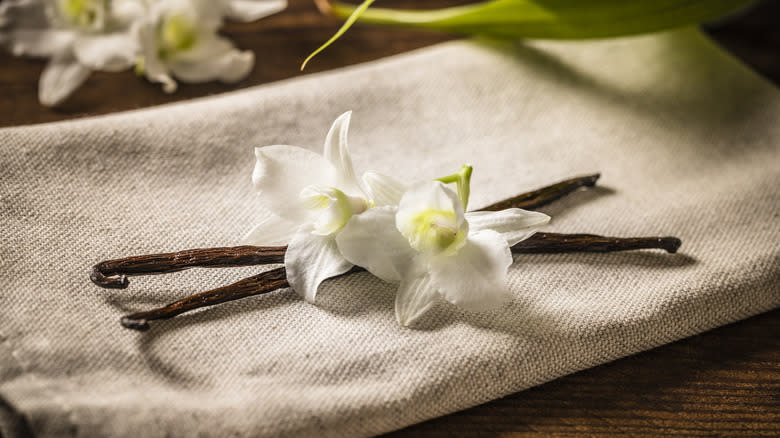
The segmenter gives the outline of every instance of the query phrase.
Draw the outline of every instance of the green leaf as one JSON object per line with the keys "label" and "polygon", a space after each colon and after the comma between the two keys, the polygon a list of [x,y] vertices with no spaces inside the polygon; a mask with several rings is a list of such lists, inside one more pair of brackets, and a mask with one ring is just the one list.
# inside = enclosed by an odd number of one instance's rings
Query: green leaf
{"label": "green leaf", "polygon": [[350,6],[351,10],[347,15],[346,13],[347,19],[338,31],[326,42],[307,57],[302,64],[300,70],[303,71],[308,62],[315,56],[329,46],[345,33],[352,25],[366,10],[375,0],[366,0],[357,7]]}
{"label": "green leaf", "polygon": [[[570,39],[603,38],[652,32],[696,24],[717,18],[753,3],[754,0],[494,0],[475,4],[427,11],[408,11],[374,8],[366,10],[370,0],[357,7],[341,3],[334,4],[332,10],[336,16],[349,16],[350,20],[344,25],[348,28],[359,15],[363,23],[432,29],[455,33],[477,35],[508,39],[521,38]],[[340,36],[347,28],[342,28],[325,46]]]}

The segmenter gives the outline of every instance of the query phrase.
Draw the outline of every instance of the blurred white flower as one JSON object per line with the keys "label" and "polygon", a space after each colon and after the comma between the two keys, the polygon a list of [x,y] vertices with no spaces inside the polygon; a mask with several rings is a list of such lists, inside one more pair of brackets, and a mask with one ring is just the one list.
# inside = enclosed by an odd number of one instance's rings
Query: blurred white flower
{"label": "blurred white flower", "polygon": [[288,245],[285,257],[285,265],[288,281],[293,289],[310,302],[314,301],[319,284],[326,279],[345,273],[353,266],[339,252],[334,239],[343,227],[354,217],[377,205],[397,204],[404,190],[402,184],[389,177],[368,171],[360,181],[356,178],[347,144],[347,136],[351,112],[346,112],[335,121],[327,135],[322,156],[301,147],[278,145],[255,148],[256,164],[253,174],[253,182],[266,209],[275,214],[257,226],[245,240],[252,245]]}
{"label": "blurred white flower", "polygon": [[238,50],[226,39],[216,34],[224,18],[242,21],[253,21],[282,10],[286,7],[286,0],[3,0],[0,4],[0,45],[7,46],[14,55],[50,58],[39,80],[39,100],[44,105],[53,106],[62,102],[87,79],[93,70],[120,71],[133,67],[152,81],[162,83],[165,91],[171,92],[176,89],[175,77],[186,82],[202,82],[212,80],[235,82],[245,77],[253,66],[254,56],[251,52]]}
{"label": "blurred white flower", "polygon": [[[349,262],[362,267],[385,281],[399,283],[395,306],[397,320],[404,326],[410,325],[434,304],[437,296],[466,309],[478,311],[494,308],[512,299],[505,283],[507,271],[512,262],[510,246],[532,235],[538,227],[550,221],[547,215],[514,208],[496,212],[464,213],[465,198],[461,200],[455,192],[440,181],[432,181],[414,187],[403,195],[398,206],[377,207],[351,219],[336,237],[338,249]],[[459,193],[468,193],[468,180],[466,182]]]}
{"label": "blurred white flower", "polygon": [[49,62],[42,72],[39,82],[39,99],[42,104],[52,106],[59,104],[84,82],[93,70],[118,71],[131,67],[135,61],[138,49],[132,30],[134,24],[143,16],[145,8],[142,0],[6,0],[0,7],[0,44],[8,47],[13,54],[49,58]]}
{"label": "blurred white flower", "polygon": [[286,0],[159,0],[150,2],[148,14],[139,28],[139,38],[142,54],[136,70],[153,82],[161,83],[165,92],[174,92],[178,86],[174,78],[189,83],[196,83],[217,80],[228,83],[240,81],[248,75],[254,64],[254,53],[236,49],[230,41],[217,33],[224,17],[242,21],[253,21],[286,8]]}

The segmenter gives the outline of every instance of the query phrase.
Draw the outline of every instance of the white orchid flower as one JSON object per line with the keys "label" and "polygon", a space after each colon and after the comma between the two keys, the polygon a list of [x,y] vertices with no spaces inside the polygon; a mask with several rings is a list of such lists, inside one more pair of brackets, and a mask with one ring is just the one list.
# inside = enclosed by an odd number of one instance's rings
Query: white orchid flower
{"label": "white orchid flower", "polygon": [[133,35],[133,28],[144,14],[145,6],[141,0],[6,0],[0,7],[0,44],[7,46],[15,56],[25,55],[50,59],[41,76],[39,83],[39,100],[43,105],[53,106],[62,102],[85,81],[93,70],[120,71],[133,66],[139,48]]}
{"label": "white orchid flower", "polygon": [[253,174],[253,182],[265,207],[275,214],[268,220],[256,226],[246,239],[247,244],[260,245],[273,245],[288,244],[284,262],[288,281],[293,289],[310,302],[314,302],[321,281],[347,272],[354,265],[341,255],[334,239],[352,218],[376,206],[397,204],[406,188],[392,178],[368,171],[360,181],[356,177],[348,148],[347,137],[351,112],[347,112],[336,119],[326,137],[323,156],[300,147],[279,145],[255,148],[256,164]]}
{"label": "white orchid flower", "polygon": [[152,82],[161,83],[165,92],[172,93],[178,88],[174,77],[186,83],[197,83],[215,80],[232,83],[243,80],[254,66],[254,52],[237,50],[228,39],[219,35],[218,31],[225,16],[240,21],[252,21],[280,11],[286,7],[286,0],[159,0],[151,2],[148,16],[139,29],[139,34],[142,56],[137,65],[137,71]]}
{"label": "white orchid flower", "polygon": [[[451,303],[470,310],[479,311],[495,308],[512,299],[506,285],[507,271],[512,262],[510,246],[531,236],[538,227],[547,223],[550,218],[545,214],[513,208],[496,212],[482,212],[464,213],[468,195],[469,166],[465,166],[462,171],[450,177],[421,184],[404,193],[398,206],[377,207],[351,219],[336,237],[338,249],[349,262],[363,267],[385,281],[399,283],[395,306],[397,320],[404,326],[412,324],[435,303],[436,296],[440,296]],[[458,192],[462,197],[441,181],[459,181]]]}

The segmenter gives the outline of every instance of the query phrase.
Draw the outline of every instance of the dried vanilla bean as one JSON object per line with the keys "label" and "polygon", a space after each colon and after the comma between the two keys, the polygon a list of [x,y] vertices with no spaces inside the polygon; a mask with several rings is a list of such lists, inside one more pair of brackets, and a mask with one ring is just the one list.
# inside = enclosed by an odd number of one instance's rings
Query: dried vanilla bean
{"label": "dried vanilla bean", "polygon": [[582,187],[591,187],[595,185],[601,174],[597,174],[572,178],[537,190],[521,194],[517,196],[492,204],[481,209],[483,211],[498,211],[510,208],[518,208],[530,210],[546,205],[569,194]]}
{"label": "dried vanilla bean", "polygon": [[284,267],[271,270],[239,281],[230,285],[196,294],[162,307],[121,317],[120,323],[126,328],[142,331],[149,329],[148,321],[152,320],[167,319],[188,311],[210,306],[229,301],[236,300],[249,296],[264,294],[282,288],[289,287]]}
{"label": "dried vanilla bean", "polygon": [[[284,268],[277,268],[242,280],[230,285],[197,294],[156,309],[127,315],[121,319],[121,324],[126,328],[146,331],[149,327],[148,321],[171,318],[185,312],[251,296],[264,294],[288,286]],[[537,233],[530,238],[520,242],[511,248],[513,253],[557,253],[580,252],[607,252],[640,249],[663,249],[671,253],[676,252],[681,243],[679,239],[671,237],[621,238],[582,234]],[[363,271],[361,267],[355,267],[346,274]],[[265,247],[244,247],[257,249],[259,253],[265,252]],[[221,248],[227,250],[231,248]]]}
{"label": "dried vanilla bean", "polygon": [[511,248],[513,253],[556,253],[579,252],[612,252],[645,249],[661,249],[671,253],[676,253],[681,244],[681,239],[674,237],[646,237],[630,238],[608,237],[590,234],[567,234],[538,232],[529,238],[519,243]]}
{"label": "dried vanilla bean", "polygon": [[232,267],[283,263],[286,246],[274,247],[238,246],[183,250],[178,252],[136,256],[100,262],[93,267],[90,278],[96,285],[106,288],[126,288],[129,283],[127,275],[145,275],[175,272],[194,267]]}

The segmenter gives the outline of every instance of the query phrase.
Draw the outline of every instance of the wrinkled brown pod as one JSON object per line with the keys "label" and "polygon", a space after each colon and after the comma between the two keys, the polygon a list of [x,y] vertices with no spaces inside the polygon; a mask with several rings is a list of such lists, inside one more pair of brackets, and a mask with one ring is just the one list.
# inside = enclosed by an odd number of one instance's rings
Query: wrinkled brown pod
{"label": "wrinkled brown pod", "polygon": [[263,294],[289,286],[284,268],[277,268],[239,281],[230,285],[196,294],[162,307],[121,317],[120,323],[126,328],[143,331],[149,329],[148,321],[152,320],[167,319],[188,311],[250,296]]}
{"label": "wrinkled brown pod", "polygon": [[94,266],[90,275],[90,279],[99,286],[106,288],[114,288],[123,289],[129,285],[127,275],[145,275],[175,272],[195,267],[232,267],[283,263],[286,246],[276,247],[264,247],[260,249],[254,246],[237,246],[183,250],[178,252],[135,256],[119,259],[103,261]]}
{"label": "wrinkled brown pod", "polygon": [[[247,278],[233,284],[194,295],[162,307],[125,316],[120,321],[124,327],[137,330],[147,330],[149,326],[148,321],[154,320],[167,319],[188,311],[250,296],[268,293],[288,286],[284,268],[278,268]],[[607,252],[640,249],[663,249],[670,253],[675,253],[681,243],[679,239],[673,237],[653,238],[620,238],[578,234],[537,233],[530,238],[520,242],[511,248],[513,253],[555,253],[578,252]],[[363,271],[363,268],[355,267],[346,274]],[[256,247],[259,253],[263,253],[267,248]]]}
{"label": "wrinkled brown pod", "polygon": [[646,237],[630,238],[608,237],[590,234],[566,234],[537,232],[529,238],[512,247],[512,253],[555,253],[578,252],[612,252],[645,249],[661,249],[675,254],[681,245],[681,239],[674,237]]}

